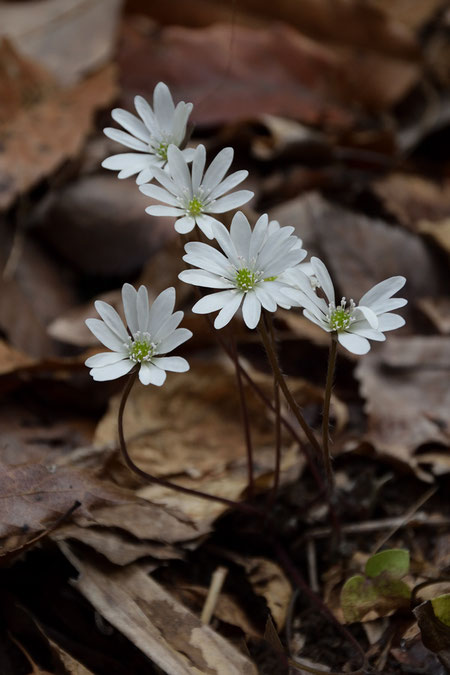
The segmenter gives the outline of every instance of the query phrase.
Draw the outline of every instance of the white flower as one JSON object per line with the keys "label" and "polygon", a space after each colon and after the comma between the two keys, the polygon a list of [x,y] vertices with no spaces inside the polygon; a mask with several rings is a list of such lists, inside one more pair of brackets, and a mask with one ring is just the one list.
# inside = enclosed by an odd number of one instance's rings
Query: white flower
{"label": "white flower", "polygon": [[309,277],[297,270],[296,275],[295,285],[299,292],[299,304],[304,307],[304,316],[328,332],[337,334],[338,342],[349,351],[356,354],[366,354],[370,349],[369,340],[382,341],[386,340],[384,332],[398,328],[406,323],[401,316],[390,312],[407,304],[407,299],[391,297],[404,286],[406,279],[402,276],[391,277],[377,284],[362,297],[357,306],[353,300],[347,301],[345,297],[336,305],[335,293],[333,283],[326,267],[320,259],[313,257],[311,263],[316,279],[326,298],[320,297],[314,291]]}
{"label": "white flower", "polygon": [[185,157],[177,147],[171,145],[168,150],[168,166],[166,171],[155,169],[154,176],[163,187],[152,185],[143,185],[139,187],[143,193],[166,204],[150,206],[145,211],[153,216],[176,216],[175,228],[178,233],[189,233],[197,224],[208,238],[213,238],[213,225],[220,222],[209,214],[224,213],[239,207],[251,199],[254,193],[247,190],[241,190],[225,196],[224,195],[244,180],[249,172],[244,170],[238,171],[224,178],[232,162],[234,153],[231,147],[224,149],[218,153],[204,174],[206,155],[205,146],[199,145],[195,150],[192,165],[192,173],[190,173]]}
{"label": "white flower", "polygon": [[115,379],[126,374],[139,364],[139,379],[144,384],[162,385],[166,378],[166,371],[183,372],[189,370],[189,364],[184,358],[175,356],[160,356],[168,353],[192,337],[192,332],[184,328],[177,328],[183,317],[183,311],[173,312],[175,301],[175,290],[172,286],[159,294],[151,306],[149,305],[147,289],[142,285],[137,292],[131,284],[125,283],[122,289],[122,295],[124,310],[129,332],[115,309],[103,301],[95,301],[95,307],[102,319],[87,319],[86,324],[93,334],[111,351],[97,354],[87,359],[85,363],[91,369],[90,373],[96,382]]}
{"label": "white flower", "polygon": [[[104,168],[119,171],[118,177],[122,179],[138,173],[136,182],[140,184],[153,180],[154,168],[165,168],[167,161],[167,151],[170,144],[180,146],[185,138],[187,121],[193,107],[191,103],[179,102],[175,108],[170,91],[164,83],[160,82],[155,87],[153,98],[153,110],[143,97],[137,95],[134,100],[135,107],[141,119],[130,113],[120,108],[114,109],[111,114],[114,120],[120,124],[127,132],[109,127],[104,129],[104,133],[110,138],[138,152],[118,154],[107,158],[101,163]],[[183,153],[187,160],[192,159],[193,149],[185,149]]]}
{"label": "white flower", "polygon": [[199,268],[186,270],[180,273],[179,278],[186,283],[222,290],[217,293],[205,296],[194,305],[193,311],[201,314],[220,310],[213,325],[218,329],[228,324],[241,305],[245,323],[251,329],[256,327],[259,321],[262,307],[273,313],[278,306],[289,307],[292,303],[293,289],[277,279],[287,269],[298,264],[306,255],[296,236],[292,236],[293,227],[279,227],[278,223],[269,223],[267,215],[260,216],[252,232],[249,222],[242,212],[237,212],[233,218],[229,232],[220,222],[214,227],[214,235],[224,253],[204,243],[194,242],[186,244],[184,261]]}

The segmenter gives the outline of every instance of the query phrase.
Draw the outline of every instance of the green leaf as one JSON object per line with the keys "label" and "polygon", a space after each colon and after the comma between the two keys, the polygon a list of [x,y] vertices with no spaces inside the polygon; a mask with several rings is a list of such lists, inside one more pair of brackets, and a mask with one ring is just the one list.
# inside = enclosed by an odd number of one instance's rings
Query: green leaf
{"label": "green leaf", "polygon": [[368,577],[372,578],[377,577],[383,573],[387,573],[391,577],[400,578],[408,573],[410,561],[409,551],[404,549],[391,549],[382,551],[370,557],[366,563],[365,572]]}
{"label": "green leaf", "polygon": [[435,597],[431,602],[435,616],[444,624],[450,627],[450,593]]}
{"label": "green leaf", "polygon": [[368,612],[372,609],[378,597],[378,593],[369,580],[361,575],[355,575],[346,581],[341,592],[341,605],[346,622],[351,623],[358,621]]}

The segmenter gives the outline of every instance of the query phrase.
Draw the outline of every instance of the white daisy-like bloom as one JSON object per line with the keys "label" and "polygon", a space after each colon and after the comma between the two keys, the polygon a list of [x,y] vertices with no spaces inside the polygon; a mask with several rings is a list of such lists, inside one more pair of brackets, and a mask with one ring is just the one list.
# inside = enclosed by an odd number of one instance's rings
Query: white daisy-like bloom
{"label": "white daisy-like bloom", "polygon": [[192,162],[192,171],[190,171],[186,159],[181,151],[174,144],[168,148],[168,165],[166,170],[155,169],[154,176],[163,187],[152,185],[140,185],[140,191],[166,205],[150,205],[145,211],[151,215],[176,217],[175,230],[183,234],[192,231],[196,224],[209,239],[213,238],[214,225],[221,222],[209,214],[220,214],[238,208],[251,199],[254,193],[245,189],[225,195],[243,181],[248,175],[248,171],[241,170],[224,177],[232,163],[234,152],[231,147],[225,148],[218,153],[205,172],[206,150],[202,144],[196,147]]}
{"label": "white daisy-like bloom", "polygon": [[95,308],[102,319],[86,319],[86,325],[99,341],[112,351],[95,354],[86,360],[85,365],[91,368],[90,373],[95,381],[103,381],[116,379],[130,372],[134,367],[139,366],[139,379],[144,384],[162,385],[166,378],[166,371],[183,372],[189,370],[189,363],[180,356],[164,356],[193,336],[190,330],[177,327],[185,314],[181,311],[173,312],[175,303],[175,289],[171,287],[161,292],[150,307],[146,287],[141,285],[137,292],[132,285],[125,283],[122,289],[122,299],[128,330],[116,310],[110,305],[102,301],[95,301]]}
{"label": "white daisy-like bloom", "polygon": [[344,296],[337,305],[333,284],[327,268],[320,259],[313,257],[310,262],[317,282],[316,287],[321,289],[326,298],[320,297],[315,291],[311,279],[300,270],[295,270],[295,282],[291,276],[291,281],[298,290],[299,305],[304,308],[304,316],[328,332],[336,335],[340,344],[352,353],[360,355],[367,353],[370,349],[370,340],[382,341],[386,339],[384,332],[396,329],[404,325],[406,321],[400,316],[391,312],[407,304],[407,299],[391,297],[404,286],[406,279],[402,276],[391,277],[377,284],[373,288],[363,295],[357,305],[352,299],[348,301]]}
{"label": "white daisy-like bloom", "polygon": [[[138,173],[136,181],[138,185],[151,181],[154,176],[154,168],[163,169],[167,163],[167,153],[169,145],[181,146],[185,138],[187,122],[193,107],[191,103],[180,102],[175,106],[169,89],[164,83],[159,82],[154,89],[153,100],[153,109],[143,97],[136,95],[134,102],[139,118],[125,110],[118,108],[113,110],[111,114],[114,120],[123,127],[125,131],[109,127],[104,129],[104,133],[110,138],[136,151],[118,154],[108,157],[102,162],[102,166],[107,169],[119,171],[118,178],[123,179]],[[193,149],[184,149],[182,154],[188,161],[193,158]]]}
{"label": "white daisy-like bloom", "polygon": [[179,278],[186,283],[220,290],[216,293],[206,295],[194,305],[193,312],[203,314],[220,310],[213,325],[218,329],[225,327],[241,306],[244,321],[251,330],[259,323],[262,308],[274,313],[278,306],[290,307],[296,293],[290,286],[278,280],[279,276],[289,268],[298,264],[306,255],[297,237],[292,235],[294,227],[281,227],[275,222],[269,223],[268,215],[262,215],[257,221],[253,230],[244,214],[238,211],[233,218],[229,233],[226,227],[219,223],[214,227],[214,235],[223,253],[205,243],[195,242],[186,243],[184,261],[198,268],[185,270],[179,274]]}

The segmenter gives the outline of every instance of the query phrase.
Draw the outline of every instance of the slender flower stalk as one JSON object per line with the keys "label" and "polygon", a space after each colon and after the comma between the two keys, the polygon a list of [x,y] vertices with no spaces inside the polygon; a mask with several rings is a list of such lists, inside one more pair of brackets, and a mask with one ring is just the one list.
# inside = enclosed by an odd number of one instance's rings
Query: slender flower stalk
{"label": "slender flower stalk", "polygon": [[313,431],[308,424],[303,416],[299,407],[288,387],[279,366],[277,358],[272,346],[270,338],[263,318],[262,317],[258,325],[261,338],[268,358],[275,378],[276,378],[286,400],[296,418],[305,434],[318,455],[322,454],[320,445],[315,436]]}
{"label": "slender flower stalk", "polygon": [[[274,400],[275,416],[275,461],[273,486],[269,495],[268,506],[271,507],[276,500],[280,482],[281,460],[281,445],[282,441],[281,436],[281,421],[280,398],[280,392],[278,380],[274,376],[273,381]],[[273,322],[270,317],[268,317],[269,329],[273,352],[276,354],[276,343]]]}
{"label": "slender flower stalk", "polygon": [[239,396],[241,410],[241,414],[246,444],[247,458],[247,463],[248,481],[247,490],[249,498],[253,497],[254,487],[253,448],[251,434],[250,423],[244,388],[243,386],[241,370],[240,366],[235,337],[232,331],[230,331],[231,353],[233,362],[235,367],[236,379]]}
{"label": "slender flower stalk", "polygon": [[337,342],[336,337],[332,335],[330,345],[328,363],[327,376],[323,409],[322,428],[322,435],[323,457],[324,465],[326,473],[329,491],[332,491],[334,484],[333,472],[331,462],[331,456],[329,448],[329,421],[330,405],[333,381],[335,369],[337,348]]}
{"label": "slender flower stalk", "polygon": [[[142,96],[136,96],[134,102],[138,117],[120,108],[114,109],[111,114],[114,120],[122,126],[125,131],[109,127],[104,129],[105,135],[119,143],[137,152],[116,154],[107,158],[101,163],[103,167],[112,170],[119,171],[118,178],[123,179],[138,173],[136,181],[138,185],[151,181],[154,176],[155,169],[164,169],[167,163],[167,152],[170,144],[181,147],[185,139],[188,119],[193,107],[191,103],[179,102],[175,108],[170,91],[164,83],[160,82],[155,87],[153,98],[153,109]],[[185,161],[192,161],[194,149],[186,149],[182,151]]]}

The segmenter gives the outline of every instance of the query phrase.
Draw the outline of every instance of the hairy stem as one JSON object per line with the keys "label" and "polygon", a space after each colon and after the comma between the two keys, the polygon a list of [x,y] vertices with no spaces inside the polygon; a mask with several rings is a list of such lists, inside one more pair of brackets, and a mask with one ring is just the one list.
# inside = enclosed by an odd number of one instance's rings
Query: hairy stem
{"label": "hairy stem", "polygon": [[328,488],[331,493],[333,489],[334,480],[329,447],[329,420],[331,396],[335,369],[337,348],[337,339],[332,335],[329,352],[328,366],[324,401],[323,408],[322,431],[323,460],[327,478]]}
{"label": "hairy stem", "polygon": [[231,347],[230,354],[235,367],[236,377],[240,403],[242,423],[243,424],[247,455],[248,483],[247,490],[249,498],[253,497],[254,489],[253,452],[249,418],[247,404],[242,379],[242,375],[237,350],[236,341],[232,330],[229,330],[230,335]]}
{"label": "hairy stem", "polygon": [[261,318],[259,325],[259,332],[274,375],[285,397],[287,402],[309,441],[320,456],[322,454],[321,447],[312,430],[304,418],[298,405],[289,389],[279,366],[276,354],[273,349],[269,335],[263,318]]}

